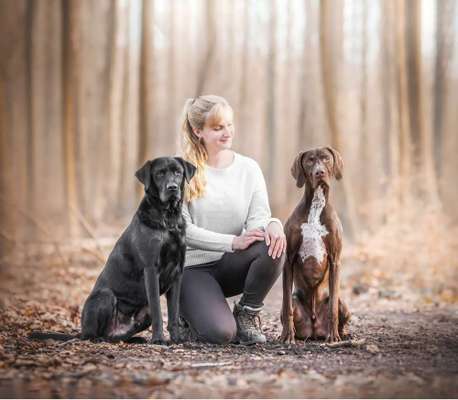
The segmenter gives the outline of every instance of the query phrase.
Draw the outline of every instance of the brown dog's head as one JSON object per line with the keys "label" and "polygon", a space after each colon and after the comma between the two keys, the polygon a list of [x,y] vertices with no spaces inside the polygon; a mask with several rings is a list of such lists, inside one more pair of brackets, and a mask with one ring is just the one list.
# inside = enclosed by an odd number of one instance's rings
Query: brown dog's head
{"label": "brown dog's head", "polygon": [[339,181],[342,177],[343,162],[339,152],[330,147],[323,147],[301,152],[297,155],[291,168],[291,174],[296,180],[296,184],[299,188],[303,187],[306,182],[314,191],[320,184],[329,187],[331,178],[334,177]]}

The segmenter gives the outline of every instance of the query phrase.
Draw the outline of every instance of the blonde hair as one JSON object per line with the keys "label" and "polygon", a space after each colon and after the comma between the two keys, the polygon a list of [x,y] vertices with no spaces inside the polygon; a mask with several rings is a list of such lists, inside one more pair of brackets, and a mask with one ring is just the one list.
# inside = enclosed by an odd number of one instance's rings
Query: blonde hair
{"label": "blonde hair", "polygon": [[205,95],[187,99],[184,106],[182,118],[182,129],[184,141],[184,159],[195,165],[197,169],[193,178],[185,189],[185,196],[186,202],[204,196],[206,183],[204,172],[205,165],[208,158],[207,150],[203,142],[194,132],[194,130],[200,130],[204,128],[206,122],[215,123],[220,121],[224,112],[228,107],[232,113],[232,109],[228,102],[222,97],[213,95]]}

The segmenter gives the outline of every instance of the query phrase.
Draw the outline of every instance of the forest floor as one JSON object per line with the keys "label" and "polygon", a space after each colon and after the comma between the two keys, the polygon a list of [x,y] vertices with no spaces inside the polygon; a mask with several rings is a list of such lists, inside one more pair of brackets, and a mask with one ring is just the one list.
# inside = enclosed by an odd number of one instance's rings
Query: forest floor
{"label": "forest floor", "polygon": [[66,265],[56,255],[30,252],[17,259],[4,259],[1,266],[0,337],[0,397],[55,397],[59,398],[92,397],[167,397],[171,398],[218,397],[254,398],[265,397],[404,397],[458,397],[458,308],[454,291],[445,286],[433,293],[429,288],[416,287],[402,271],[383,270],[383,265],[359,252],[347,253],[343,262],[342,297],[348,304],[353,315],[350,330],[354,345],[332,348],[321,342],[299,342],[293,346],[278,342],[281,327],[279,313],[281,302],[281,277],[268,296],[262,317],[264,330],[268,338],[267,344],[248,347],[235,345],[219,346],[193,343],[165,346],[130,344],[93,343],[76,340],[68,342],[47,341],[43,342],[31,341],[26,336],[33,330],[48,330],[64,332],[77,332],[81,307],[102,266],[88,253],[67,254]]}

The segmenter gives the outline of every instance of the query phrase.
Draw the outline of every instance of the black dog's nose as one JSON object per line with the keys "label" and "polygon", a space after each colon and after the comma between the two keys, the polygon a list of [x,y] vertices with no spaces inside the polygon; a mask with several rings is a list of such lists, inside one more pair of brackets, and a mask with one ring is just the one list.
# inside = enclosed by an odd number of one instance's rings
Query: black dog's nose
{"label": "black dog's nose", "polygon": [[167,186],[167,190],[173,191],[177,191],[178,189],[178,185],[174,183],[169,184]]}

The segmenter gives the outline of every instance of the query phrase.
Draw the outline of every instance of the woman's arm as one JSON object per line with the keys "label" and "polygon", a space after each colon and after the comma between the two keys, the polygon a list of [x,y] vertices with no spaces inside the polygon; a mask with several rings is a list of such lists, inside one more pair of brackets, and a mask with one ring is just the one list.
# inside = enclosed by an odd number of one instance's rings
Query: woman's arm
{"label": "woman's arm", "polygon": [[278,222],[283,229],[281,221],[277,218],[272,218],[268,198],[267,190],[265,180],[259,165],[255,163],[253,168],[254,188],[253,194],[250,202],[247,219],[245,224],[246,230],[258,229],[260,228],[266,230],[267,226],[272,222]]}
{"label": "woman's arm", "polygon": [[268,198],[267,190],[264,178],[261,170],[259,166],[255,163],[254,174],[255,181],[253,195],[250,203],[248,215],[246,223],[246,229],[262,228],[265,232],[265,239],[267,246],[269,246],[268,254],[274,259],[280,257],[286,250],[286,239],[281,221],[277,218],[272,218]]}
{"label": "woman's arm", "polygon": [[182,208],[182,214],[186,222],[186,244],[192,247],[204,250],[228,252],[232,252],[234,251],[232,247],[233,241],[236,236],[231,234],[224,234],[215,232],[199,227],[192,222],[192,220],[187,203],[185,202]]}

